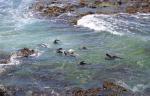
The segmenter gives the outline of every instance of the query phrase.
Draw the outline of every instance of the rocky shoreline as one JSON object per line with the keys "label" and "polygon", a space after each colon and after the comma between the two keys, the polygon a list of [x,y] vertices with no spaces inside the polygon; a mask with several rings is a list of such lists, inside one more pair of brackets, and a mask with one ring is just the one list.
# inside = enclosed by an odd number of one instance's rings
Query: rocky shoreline
{"label": "rocky shoreline", "polygon": [[98,88],[82,89],[84,88],[73,88],[66,90],[62,91],[64,92],[59,92],[52,90],[54,91],[42,91],[35,88],[35,89],[22,88],[15,86],[6,87],[4,86],[0,86],[0,96],[18,96],[20,92],[26,96],[135,96],[134,92],[133,92],[130,90],[125,88],[110,81],[104,81],[103,84],[103,86]]}
{"label": "rocky shoreline", "polygon": [[[118,0],[79,0],[74,0],[75,2],[63,0],[46,0],[48,1],[40,0],[36,0],[29,8],[34,14],[35,12],[35,17],[40,18],[38,17],[49,18],[58,18],[62,19],[72,25],[76,25],[78,20],[82,17],[86,15],[93,14],[109,14],[120,13],[120,12],[133,14],[138,12],[145,13],[149,13],[150,11],[150,4],[149,0],[127,0],[129,1],[122,0],[118,1]],[[105,81],[103,82],[99,81],[102,83],[102,87],[91,88],[85,89],[87,88],[72,88],[68,90],[64,90],[59,93],[60,92],[49,91],[45,91],[32,88],[27,89],[22,87],[14,86],[7,86],[0,85],[0,96],[19,96],[19,94],[23,94],[26,96],[141,96],[141,94],[137,94],[135,93],[131,90],[114,82],[110,81]],[[24,57],[28,57],[37,53],[34,49],[24,48],[19,50],[16,53],[16,58]],[[7,64],[11,62],[11,58],[10,54],[4,55],[5,54],[0,55],[0,64],[3,63],[7,65]],[[149,92],[149,88],[143,91]],[[149,95],[145,95],[143,96],[147,96]]]}
{"label": "rocky shoreline", "polygon": [[42,17],[50,18],[53,17],[61,19],[63,19],[69,23],[75,25],[77,24],[77,20],[78,20],[82,17],[89,14],[108,14],[125,13],[133,14],[136,13],[149,13],[150,11],[150,4],[149,0],[91,0],[75,0],[71,1],[61,0],[45,0],[47,1],[41,0],[36,0],[36,1],[29,9],[35,13],[41,16]]}

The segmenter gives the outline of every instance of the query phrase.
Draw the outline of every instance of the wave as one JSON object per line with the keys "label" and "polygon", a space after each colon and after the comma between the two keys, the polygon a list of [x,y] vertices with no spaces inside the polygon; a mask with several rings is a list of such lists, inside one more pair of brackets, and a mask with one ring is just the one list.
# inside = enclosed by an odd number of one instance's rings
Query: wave
{"label": "wave", "polygon": [[[8,60],[7,59],[9,60],[8,64],[5,64],[1,63],[0,66],[13,65],[17,65],[21,62],[18,60],[17,60],[15,55],[9,55],[11,56],[7,55],[9,56],[5,55],[7,56],[3,55],[5,56],[1,56],[5,58],[4,59]],[[3,59],[3,58],[2,57],[2,59]]]}
{"label": "wave", "polygon": [[115,84],[117,84],[125,88],[130,90],[135,93],[139,93],[137,92],[143,93],[146,88],[148,88],[149,84],[148,85],[142,84],[137,84],[133,86],[132,87],[128,85],[124,82],[120,80],[115,82],[117,83]]}
{"label": "wave", "polygon": [[113,34],[118,35],[133,34],[137,34],[137,33],[141,35],[141,34],[144,35],[148,35],[150,34],[149,30],[150,24],[150,14],[139,13],[135,14],[120,13],[120,14],[107,15],[101,14],[97,14],[87,15],[83,17],[77,21],[77,25],[85,27],[87,27],[94,30],[98,32],[103,32],[103,31],[112,33]]}
{"label": "wave", "polygon": [[18,0],[20,1],[16,0],[0,0],[0,15],[3,22],[4,20],[4,24],[5,22],[9,22],[11,25],[13,22],[14,28],[14,30],[19,30],[23,28],[24,28],[25,25],[33,23],[36,21],[33,17],[33,16],[32,12],[28,9],[33,0]]}
{"label": "wave", "polygon": [[110,33],[118,35],[123,35],[123,34],[118,32],[113,29],[113,25],[109,22],[108,22],[102,18],[101,17],[109,18],[112,16],[110,15],[100,15],[96,14],[94,15],[88,15],[81,18],[81,19],[77,21],[77,25],[90,28],[91,29],[93,29],[99,32],[104,31],[110,32]]}

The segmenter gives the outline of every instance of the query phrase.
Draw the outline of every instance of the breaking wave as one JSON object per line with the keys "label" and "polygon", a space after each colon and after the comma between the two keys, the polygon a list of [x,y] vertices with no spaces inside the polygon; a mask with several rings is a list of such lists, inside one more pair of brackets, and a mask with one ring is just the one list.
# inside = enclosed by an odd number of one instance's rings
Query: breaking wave
{"label": "breaking wave", "polygon": [[108,15],[101,14],[97,14],[87,15],[83,17],[77,21],[77,25],[85,27],[87,27],[94,30],[98,32],[102,32],[104,31],[117,35],[133,34],[137,33],[141,35],[141,34],[144,35],[148,35],[150,33],[148,28],[150,27],[150,21],[149,23],[150,14],[146,14],[138,13],[133,15],[129,14],[121,13],[120,14]]}
{"label": "breaking wave", "polygon": [[84,26],[82,27],[87,27],[91,29],[93,29],[100,32],[101,31],[107,31],[113,34],[120,35],[121,35],[123,34],[116,31],[113,29],[113,25],[109,22],[108,22],[101,18],[101,17],[105,17],[109,18],[111,16],[105,15],[99,15],[95,14],[97,15],[89,15],[82,17],[79,21],[78,19],[77,25]]}

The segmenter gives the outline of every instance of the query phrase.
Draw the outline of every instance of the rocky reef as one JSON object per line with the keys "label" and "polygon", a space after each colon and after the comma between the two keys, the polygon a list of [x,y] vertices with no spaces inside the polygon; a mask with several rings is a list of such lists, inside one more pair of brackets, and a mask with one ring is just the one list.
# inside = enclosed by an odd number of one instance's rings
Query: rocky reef
{"label": "rocky reef", "polygon": [[18,96],[20,92],[26,96],[137,96],[132,91],[121,86],[116,84],[116,83],[109,81],[104,81],[102,87],[94,88],[85,89],[83,88],[72,88],[68,90],[64,90],[66,89],[59,91],[61,90],[53,91],[55,90],[51,91],[42,91],[38,89],[34,88],[31,89],[14,86],[0,86],[0,96]]}
{"label": "rocky reef", "polygon": [[82,17],[89,14],[108,14],[125,13],[129,13],[131,14],[139,12],[143,13],[147,13],[150,12],[150,4],[149,0],[36,0],[29,9],[33,11],[33,13],[36,13],[35,17],[36,16],[41,17],[51,18],[52,17],[62,19],[66,22],[72,25],[76,25],[78,20]]}
{"label": "rocky reef", "polygon": [[6,64],[10,63],[10,58],[12,57],[8,54],[5,54],[4,52],[0,54],[0,64]]}
{"label": "rocky reef", "polygon": [[115,82],[108,81],[104,81],[103,84],[103,86],[98,88],[92,88],[88,89],[76,88],[72,91],[72,95],[69,96],[134,96],[134,93],[130,90],[123,87],[114,83]]}

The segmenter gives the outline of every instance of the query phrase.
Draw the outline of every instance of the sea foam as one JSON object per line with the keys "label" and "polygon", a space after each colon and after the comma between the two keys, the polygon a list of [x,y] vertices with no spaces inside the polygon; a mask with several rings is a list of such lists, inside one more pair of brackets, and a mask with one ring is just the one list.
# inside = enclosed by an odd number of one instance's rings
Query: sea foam
{"label": "sea foam", "polygon": [[[85,27],[87,27],[94,30],[98,32],[100,32],[104,31],[109,32],[116,35],[123,35],[123,33],[118,32],[115,30],[114,29],[113,24],[112,24],[104,19],[107,18],[111,18],[111,15],[104,15],[100,14],[102,15],[96,14],[92,14],[94,15],[87,15],[83,17],[77,21],[77,25]],[[101,18],[101,17],[105,17],[106,18]]]}

